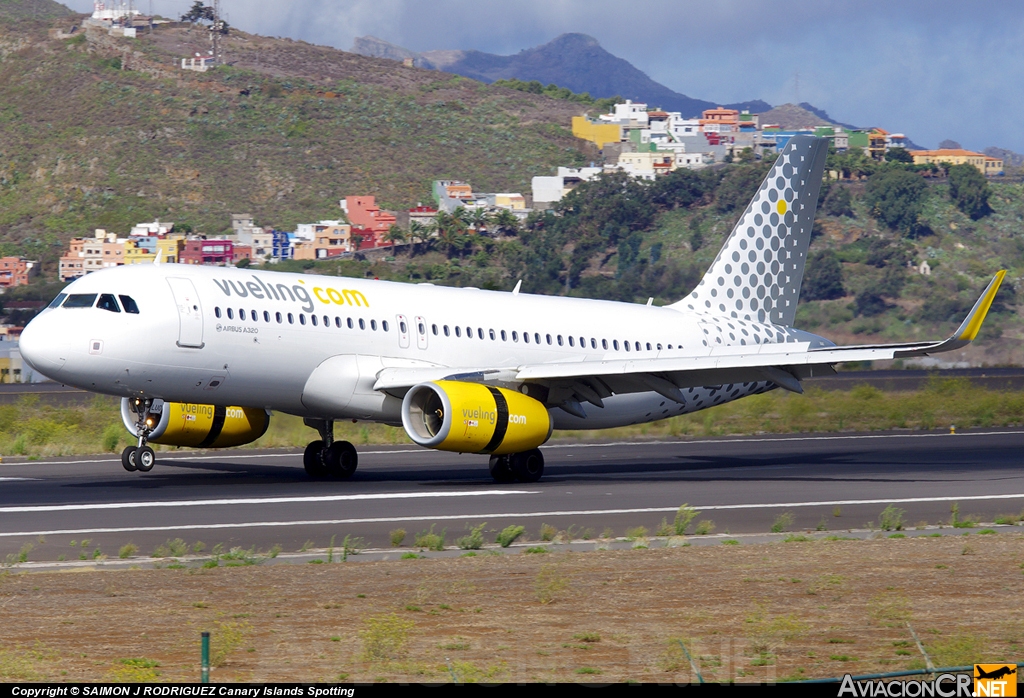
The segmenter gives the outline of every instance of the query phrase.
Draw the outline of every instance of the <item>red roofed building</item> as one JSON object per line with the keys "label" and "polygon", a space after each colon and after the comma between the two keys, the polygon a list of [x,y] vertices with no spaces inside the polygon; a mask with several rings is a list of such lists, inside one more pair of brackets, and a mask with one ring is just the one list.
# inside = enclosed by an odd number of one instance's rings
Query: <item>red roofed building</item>
{"label": "red roofed building", "polygon": [[375,203],[375,196],[351,196],[345,198],[343,207],[353,228],[360,228],[372,230],[378,233],[384,233],[397,223],[396,217],[392,214],[379,208]]}
{"label": "red roofed building", "polygon": [[0,258],[0,288],[7,288],[22,285],[27,285],[29,282],[29,277],[38,273],[38,265],[36,262],[27,260],[23,257],[18,257],[12,256]]}
{"label": "red roofed building", "polygon": [[186,264],[230,265],[234,263],[234,242],[226,239],[192,239],[186,240],[180,255],[180,262]]}

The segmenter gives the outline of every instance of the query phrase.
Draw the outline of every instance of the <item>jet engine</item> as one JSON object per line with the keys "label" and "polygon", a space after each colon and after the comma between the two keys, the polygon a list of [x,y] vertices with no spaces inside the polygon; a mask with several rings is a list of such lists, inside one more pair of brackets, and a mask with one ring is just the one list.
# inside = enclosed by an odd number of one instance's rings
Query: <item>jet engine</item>
{"label": "jet engine", "polygon": [[[269,427],[270,415],[268,411],[260,408],[240,407],[231,406],[227,407],[189,403],[173,403],[156,400],[142,417],[150,426],[149,442],[167,445],[203,448],[221,448],[237,446],[249,443],[261,437]],[[126,427],[134,436],[138,436],[138,426],[141,410],[145,409],[142,401],[123,397],[121,405],[122,418]]]}
{"label": "jet engine", "polygon": [[523,452],[538,447],[549,439],[554,426],[545,405],[535,399],[511,390],[474,383],[442,380],[417,384],[406,393],[402,406],[402,423],[409,437],[418,445],[446,451],[500,455]]}

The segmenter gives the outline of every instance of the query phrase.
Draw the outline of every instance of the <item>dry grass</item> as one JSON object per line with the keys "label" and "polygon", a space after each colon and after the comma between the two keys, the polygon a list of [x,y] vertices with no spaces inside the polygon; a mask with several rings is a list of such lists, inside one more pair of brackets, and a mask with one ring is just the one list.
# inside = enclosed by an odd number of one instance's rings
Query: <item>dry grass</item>
{"label": "dry grass", "polygon": [[689,682],[691,670],[676,641],[682,638],[707,680],[762,681],[898,670],[923,664],[904,625],[908,619],[939,663],[1017,660],[1024,637],[1024,613],[1017,602],[1024,591],[1024,536],[1013,533],[970,537],[974,555],[963,556],[961,537],[816,542],[388,561],[367,563],[107,572],[5,574],[0,579],[5,648],[0,653],[0,677],[10,680],[92,680],[108,677],[131,679],[142,670],[159,671],[158,681],[196,680],[199,672],[199,633],[211,629],[214,646],[228,640],[213,680],[228,681],[450,681],[446,658],[462,681],[602,681]]}

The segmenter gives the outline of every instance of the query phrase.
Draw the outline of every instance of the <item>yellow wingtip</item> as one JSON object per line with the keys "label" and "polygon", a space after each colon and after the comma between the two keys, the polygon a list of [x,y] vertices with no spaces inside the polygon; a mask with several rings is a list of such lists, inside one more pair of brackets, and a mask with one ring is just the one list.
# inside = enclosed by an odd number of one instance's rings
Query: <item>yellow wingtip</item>
{"label": "yellow wingtip", "polygon": [[958,338],[965,341],[973,341],[976,337],[984,321],[1005,276],[1007,272],[1006,270],[1001,270],[996,273],[987,290],[979,300],[973,312],[966,322],[966,326]]}

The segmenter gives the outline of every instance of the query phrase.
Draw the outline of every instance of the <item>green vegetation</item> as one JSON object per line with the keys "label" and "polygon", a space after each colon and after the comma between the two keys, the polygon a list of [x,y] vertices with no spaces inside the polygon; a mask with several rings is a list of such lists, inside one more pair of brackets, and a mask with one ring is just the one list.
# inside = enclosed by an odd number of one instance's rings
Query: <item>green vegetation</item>
{"label": "green vegetation", "polygon": [[486,526],[486,522],[471,528],[468,534],[457,539],[456,543],[460,549],[467,550],[478,550],[482,548],[484,543],[483,536],[483,531]]}
{"label": "green vegetation", "polygon": [[959,209],[975,221],[989,214],[991,210],[988,202],[991,195],[991,191],[986,178],[975,166],[967,164],[952,166],[948,168],[949,192],[950,198]]}
{"label": "green vegetation", "polygon": [[440,551],[444,550],[445,542],[446,530],[442,530],[439,534],[434,532],[434,525],[432,524],[429,530],[421,532],[416,534],[414,539],[416,547],[423,548],[429,550]]}
{"label": "green vegetation", "polygon": [[888,505],[881,513],[879,517],[879,528],[884,531],[901,531],[904,527],[904,522],[903,517],[906,511],[893,505]]}
{"label": "green vegetation", "polygon": [[363,623],[364,627],[358,634],[363,644],[363,656],[367,661],[376,662],[384,662],[403,658],[407,652],[409,634],[415,626],[414,622],[403,619],[392,613],[387,615],[380,615],[367,618]]}
{"label": "green vegetation", "polygon": [[508,547],[526,531],[524,526],[510,525],[498,533],[495,542],[504,548]]}
{"label": "green vegetation", "polygon": [[595,110],[601,113],[609,112],[615,104],[623,101],[623,97],[617,96],[607,98],[595,99],[588,93],[575,93],[568,89],[551,83],[545,86],[540,81],[523,81],[513,78],[511,79],[500,79],[494,82],[493,86],[504,87],[516,90],[593,106]]}

